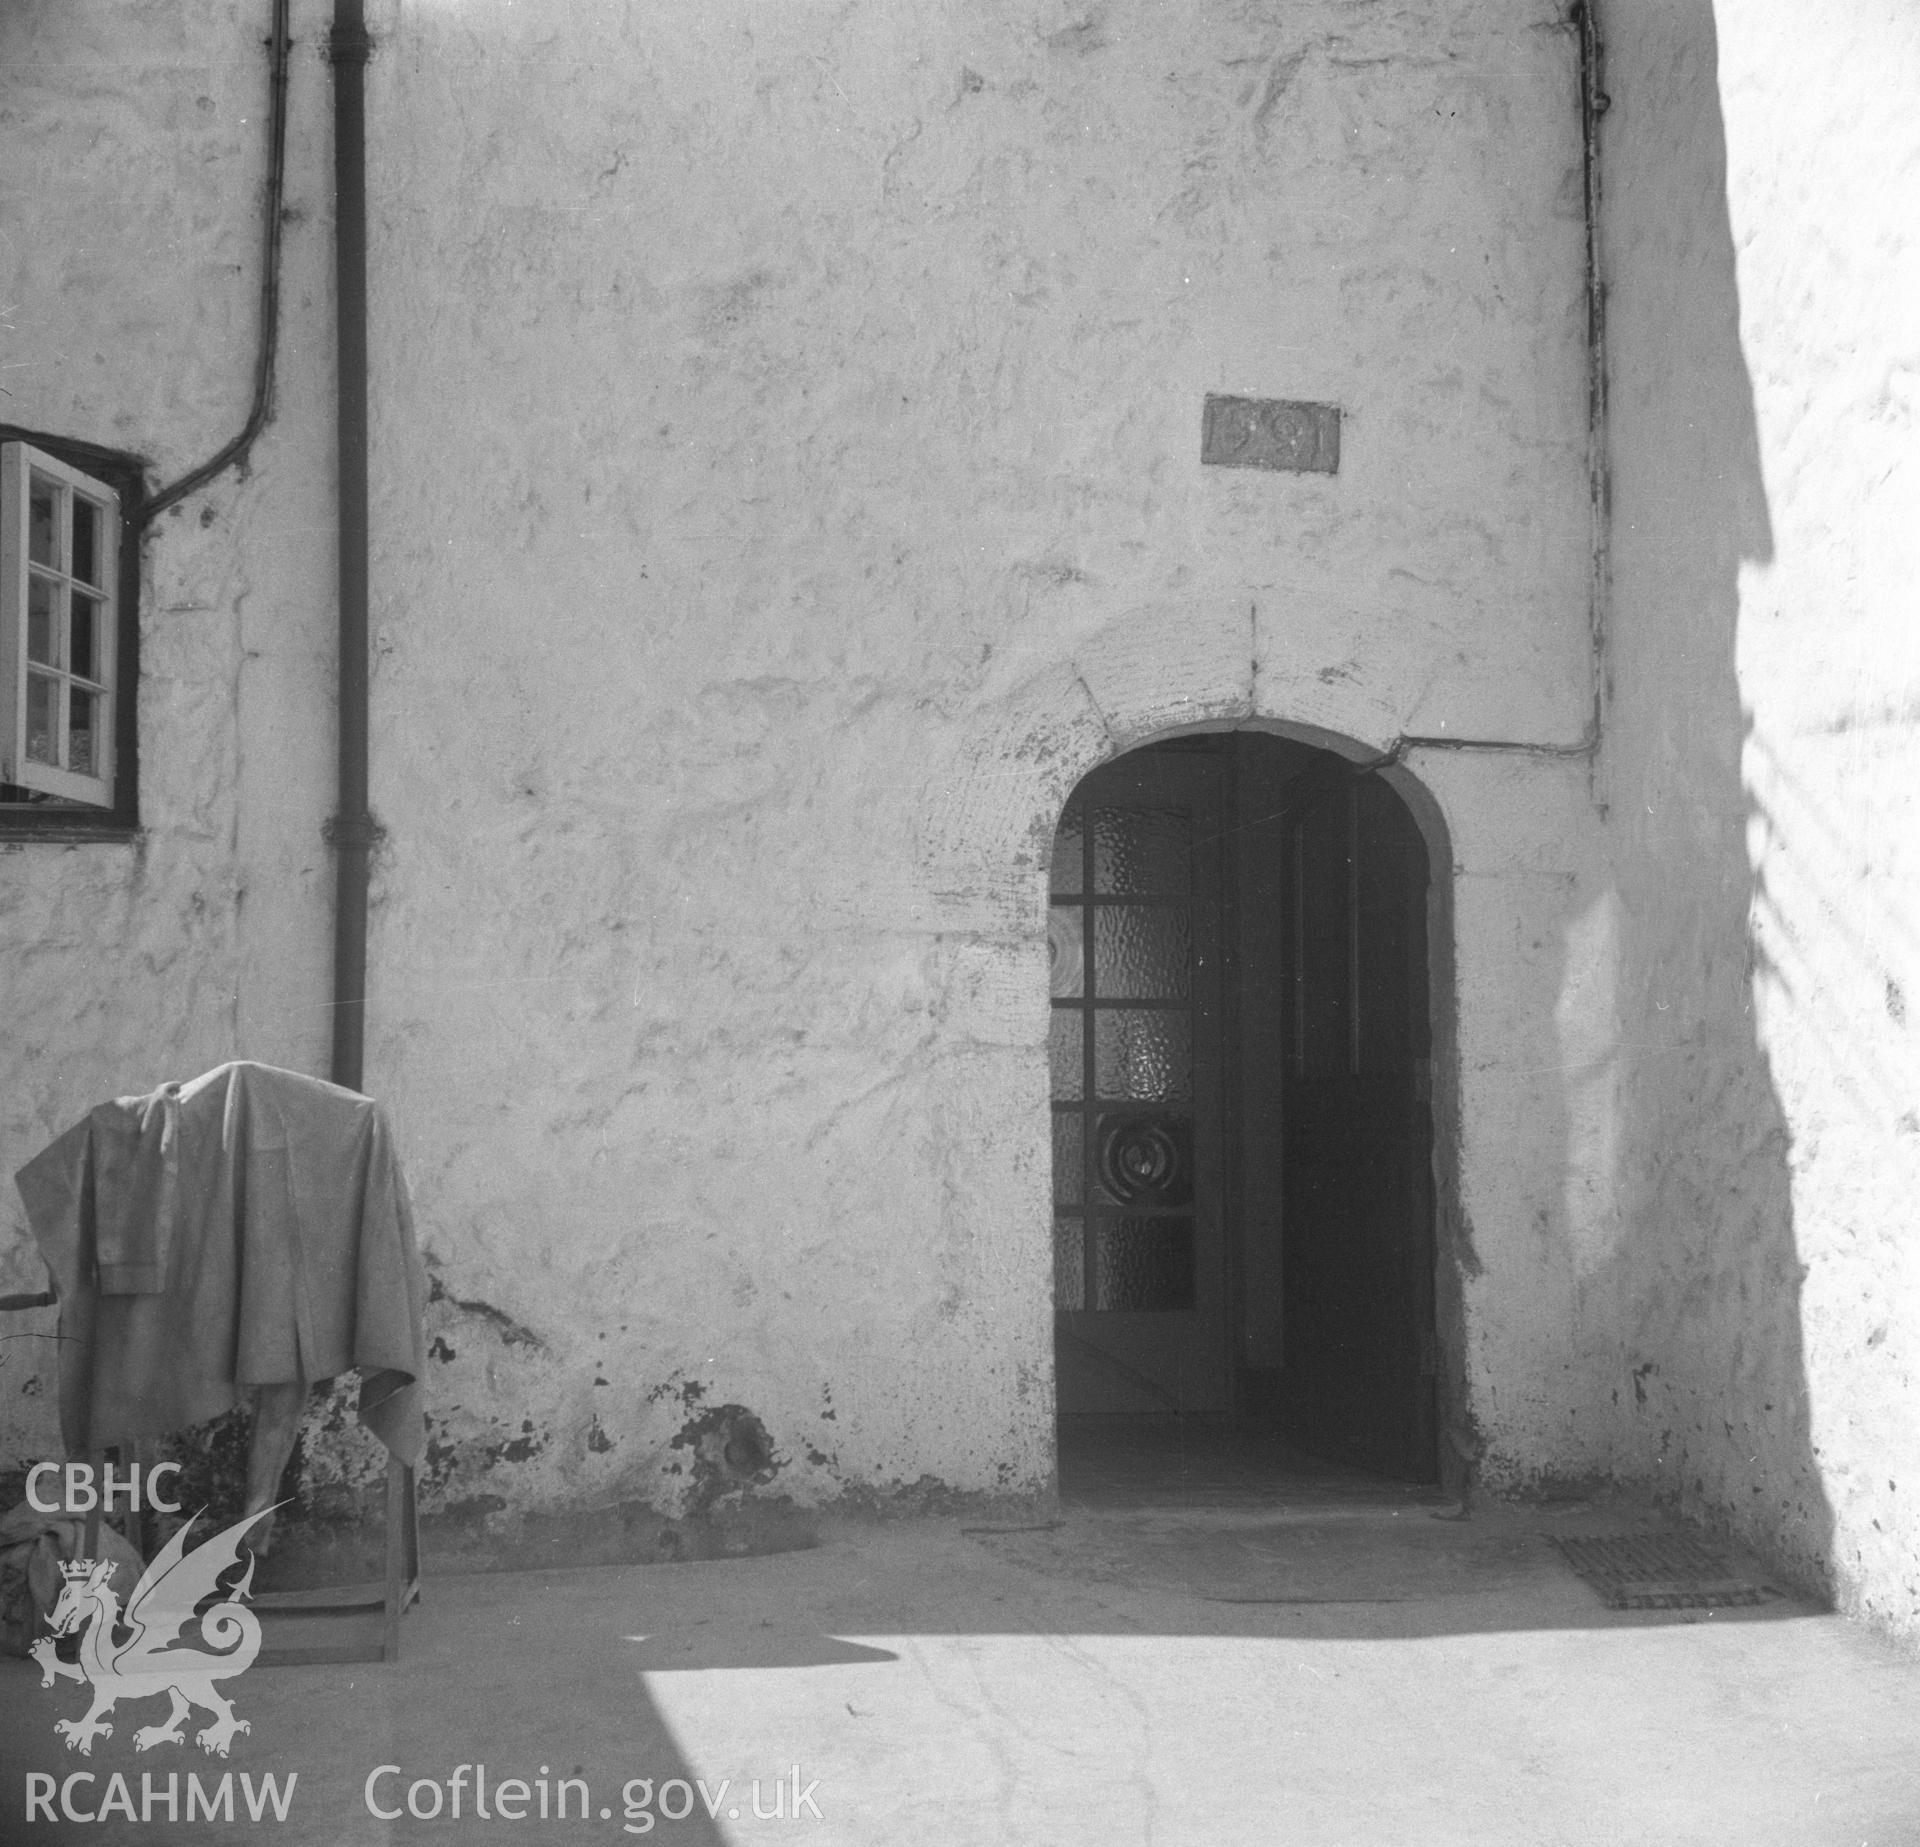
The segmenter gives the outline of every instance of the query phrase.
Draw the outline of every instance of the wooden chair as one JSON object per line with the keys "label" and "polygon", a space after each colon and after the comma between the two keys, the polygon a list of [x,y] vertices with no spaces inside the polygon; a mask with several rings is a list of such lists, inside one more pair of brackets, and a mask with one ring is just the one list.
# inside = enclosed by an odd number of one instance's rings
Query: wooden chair
{"label": "wooden chair", "polygon": [[[378,1610],[383,1618],[377,1637],[347,1642],[269,1643],[265,1639],[254,1666],[399,1660],[400,1620],[406,1608],[421,1599],[415,1471],[389,1454],[386,1465],[384,1579],[373,1586],[343,1585],[257,1594],[248,1600],[256,1611],[292,1619],[364,1617]],[[0,1313],[55,1305],[56,1295],[48,1292],[0,1296]],[[142,1510],[135,1508],[127,1513],[123,1534],[144,1560],[149,1552]],[[105,1461],[121,1462],[119,1446],[97,1446],[88,1441],[81,1446],[98,1482]],[[96,1556],[102,1513],[98,1496],[86,1519],[85,1553]],[[139,1443],[133,1443],[130,1461],[145,1462]]]}

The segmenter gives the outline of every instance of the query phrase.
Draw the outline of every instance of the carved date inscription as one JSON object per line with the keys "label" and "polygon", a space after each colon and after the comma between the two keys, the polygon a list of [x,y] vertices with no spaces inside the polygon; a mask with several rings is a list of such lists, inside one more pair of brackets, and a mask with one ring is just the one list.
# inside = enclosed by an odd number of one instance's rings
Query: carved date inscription
{"label": "carved date inscription", "polygon": [[1301,472],[1337,473],[1339,458],[1340,416],[1339,406],[1295,401],[1208,395],[1203,406],[1202,464]]}

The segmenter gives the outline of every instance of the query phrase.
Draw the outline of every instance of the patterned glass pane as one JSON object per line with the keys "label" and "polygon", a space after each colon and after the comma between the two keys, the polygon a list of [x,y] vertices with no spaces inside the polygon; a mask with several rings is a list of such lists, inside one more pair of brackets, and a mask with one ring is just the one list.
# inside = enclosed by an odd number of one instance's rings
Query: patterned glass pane
{"label": "patterned glass pane", "polygon": [[99,704],[97,695],[74,687],[70,693],[69,756],[67,767],[78,774],[96,775],[96,720]]}
{"label": "patterned glass pane", "polygon": [[1194,1194],[1191,1120],[1174,1114],[1101,1113],[1094,1126],[1099,1204],[1126,1207],[1191,1207]]}
{"label": "patterned glass pane", "polygon": [[1050,875],[1050,888],[1054,894],[1078,894],[1082,891],[1084,872],[1082,818],[1080,811],[1075,809],[1064,815],[1055,834]]}
{"label": "patterned glass pane", "polygon": [[1104,808],[1093,811],[1095,891],[1103,894],[1187,896],[1190,888],[1190,816],[1185,809]]}
{"label": "patterned glass pane", "polygon": [[53,615],[56,588],[50,581],[33,575],[28,586],[28,659],[52,665],[58,664],[54,650],[55,629]]}
{"label": "patterned glass pane", "polygon": [[56,683],[43,675],[29,674],[27,684],[27,699],[25,757],[41,763],[57,765],[56,732]]}
{"label": "patterned glass pane", "polygon": [[1056,1112],[1053,1116],[1053,1158],[1054,1198],[1057,1205],[1078,1205],[1082,1201],[1083,1176],[1084,1119],[1079,1113]]}
{"label": "patterned glass pane", "polygon": [[30,483],[29,530],[29,557],[32,562],[50,566],[58,566],[56,528],[58,489],[54,483],[38,475],[32,475]]}
{"label": "patterned glass pane", "polygon": [[74,675],[87,679],[96,679],[96,641],[99,601],[75,590],[71,594],[70,611],[70,644],[67,665]]}
{"label": "patterned glass pane", "polygon": [[1185,907],[1120,905],[1099,907],[1095,914],[1096,948],[1096,994],[1103,999],[1183,999],[1188,996],[1191,949],[1191,919]]}
{"label": "patterned glass pane", "polygon": [[1058,1102],[1082,1098],[1084,1084],[1082,1011],[1077,1008],[1054,1009],[1050,1029],[1051,1096]]}
{"label": "patterned glass pane", "polygon": [[1056,999],[1077,998],[1083,995],[1085,979],[1084,956],[1084,907],[1076,904],[1050,906],[1049,939],[1051,994]]}
{"label": "patterned glass pane", "polygon": [[99,534],[100,512],[94,505],[76,495],[72,501],[72,544],[70,556],[72,575],[88,584],[99,584]]}
{"label": "patterned glass pane", "polygon": [[1187,1101],[1192,1097],[1191,1026],[1186,1012],[1115,1009],[1096,1012],[1095,1063],[1099,1097],[1138,1101]]}
{"label": "patterned glass pane", "polygon": [[1190,1219],[1122,1218],[1095,1220],[1094,1309],[1108,1311],[1189,1311],[1195,1303],[1195,1269],[1193,1231]]}
{"label": "patterned glass pane", "polygon": [[1084,1223],[1080,1219],[1060,1217],[1055,1220],[1054,1232],[1055,1312],[1076,1312],[1085,1309],[1084,1243]]}

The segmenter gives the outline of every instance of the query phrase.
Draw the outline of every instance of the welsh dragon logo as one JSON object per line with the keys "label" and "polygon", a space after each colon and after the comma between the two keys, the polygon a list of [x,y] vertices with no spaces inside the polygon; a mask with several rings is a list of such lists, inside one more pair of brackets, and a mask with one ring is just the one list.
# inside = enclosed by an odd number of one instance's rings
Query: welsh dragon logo
{"label": "welsh dragon logo", "polygon": [[[118,1700],[170,1695],[172,1708],[166,1723],[143,1726],[133,1736],[138,1752],[166,1743],[185,1743],[182,1726],[196,1706],[213,1714],[213,1722],[195,1735],[206,1752],[226,1757],[235,1734],[252,1729],[217,1690],[215,1682],[240,1675],[253,1663],[261,1644],[260,1620],[242,1601],[250,1594],[255,1560],[248,1550],[244,1575],[227,1595],[202,1612],[200,1605],[220,1594],[219,1580],[241,1563],[241,1535],[260,1518],[253,1513],[212,1535],[190,1555],[183,1549],[198,1513],[181,1527],[147,1566],[121,1614],[110,1560],[77,1560],[60,1565],[65,1582],[48,1620],[54,1633],[35,1642],[30,1651],[41,1667],[43,1689],[63,1678],[92,1683],[93,1703],[83,1719],[55,1721],[68,1747],[90,1756],[94,1739],[113,1733],[105,1716]],[[56,1641],[84,1624],[77,1665],[57,1659]],[[199,1638],[221,1652],[177,1645],[184,1627],[198,1615]]]}

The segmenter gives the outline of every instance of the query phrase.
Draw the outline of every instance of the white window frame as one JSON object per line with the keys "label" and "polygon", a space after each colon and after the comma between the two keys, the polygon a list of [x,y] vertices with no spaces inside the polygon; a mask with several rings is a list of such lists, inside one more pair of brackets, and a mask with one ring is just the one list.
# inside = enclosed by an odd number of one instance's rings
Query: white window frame
{"label": "white window frame", "polygon": [[[117,739],[120,498],[115,489],[23,441],[0,443],[0,781],[65,801],[106,808],[113,806]],[[26,757],[29,676],[54,682],[55,763]],[[51,564],[31,561],[29,539],[31,488],[36,475],[56,489],[55,558]],[[71,671],[69,614],[75,588],[96,602],[93,677]],[[73,575],[71,501],[76,497],[95,507],[101,515],[96,538],[95,583]],[[28,663],[30,583],[37,578],[51,591],[55,661]],[[71,768],[70,697],[76,689],[90,693],[95,700],[93,773]]]}

